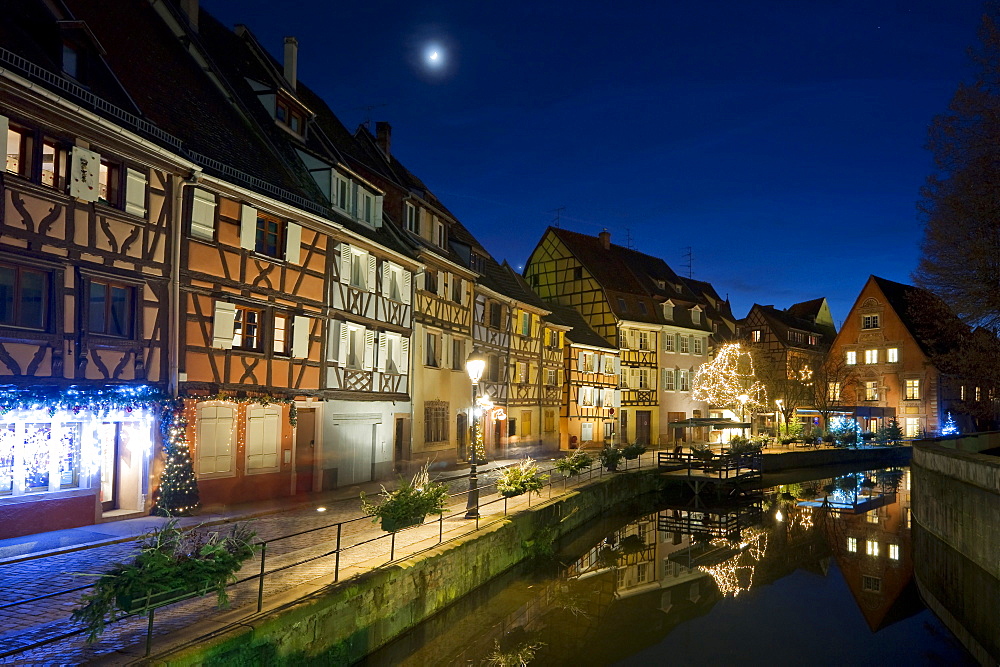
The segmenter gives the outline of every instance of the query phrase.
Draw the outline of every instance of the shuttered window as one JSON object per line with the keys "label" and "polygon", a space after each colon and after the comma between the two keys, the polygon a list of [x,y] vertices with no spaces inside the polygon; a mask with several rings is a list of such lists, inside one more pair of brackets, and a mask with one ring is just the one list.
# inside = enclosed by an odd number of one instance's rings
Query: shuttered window
{"label": "shuttered window", "polygon": [[236,406],[231,404],[202,404],[197,407],[196,436],[195,446],[198,477],[225,476],[233,472],[233,443],[235,435]]}
{"label": "shuttered window", "polygon": [[246,439],[246,461],[248,474],[271,472],[277,471],[279,466],[279,448],[281,436],[281,408],[274,406],[249,406],[247,410]]}

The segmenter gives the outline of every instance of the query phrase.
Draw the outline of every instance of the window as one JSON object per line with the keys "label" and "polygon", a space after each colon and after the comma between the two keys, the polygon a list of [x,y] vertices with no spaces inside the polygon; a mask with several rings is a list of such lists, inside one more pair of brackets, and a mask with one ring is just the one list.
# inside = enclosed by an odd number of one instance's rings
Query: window
{"label": "window", "polygon": [[978,385],[974,389],[974,400],[978,402],[979,401],[981,401],[981,389]]}
{"label": "window", "polygon": [[690,391],[690,371],[686,369],[677,369],[677,390],[684,392]]}
{"label": "window", "polygon": [[789,330],[788,333],[788,340],[793,343],[801,343],[805,340],[805,335],[801,332],[797,331],[793,331]]}
{"label": "window", "polygon": [[872,540],[866,540],[866,551],[867,555],[877,557],[879,554],[879,542]]}
{"label": "window", "polygon": [[886,359],[887,363],[897,363],[899,360],[899,352],[898,348],[888,348],[886,352]]}
{"label": "window", "polygon": [[615,390],[611,388],[606,388],[601,390],[600,401],[601,406],[605,408],[611,408],[616,407],[615,394]]}
{"label": "window", "polygon": [[646,306],[645,302],[640,301],[638,304],[641,314],[646,315],[648,314],[647,306]]}
{"label": "window", "polygon": [[881,580],[880,578],[867,575],[862,575],[862,589],[865,591],[877,593],[881,591]]}
{"label": "window", "polygon": [[295,133],[300,135],[304,132],[305,118],[303,114],[292,106],[287,100],[279,98],[276,103],[275,117],[277,121],[287,127]]}
{"label": "window", "polygon": [[429,332],[425,334],[425,365],[432,367],[439,367],[440,363],[439,334]]}
{"label": "window", "polygon": [[686,335],[679,335],[680,351],[683,355],[689,353],[690,349],[690,337]]}
{"label": "window", "polygon": [[878,314],[873,314],[869,315],[862,315],[862,329],[875,329],[879,328],[880,324],[880,318]]}
{"label": "window", "polygon": [[526,312],[521,312],[520,332],[523,337],[529,337],[531,333],[531,314]]}
{"label": "window", "polygon": [[385,282],[383,285],[383,295],[394,301],[400,302],[404,301],[403,291],[404,275],[404,269],[400,266],[388,261],[383,261],[383,275]]}
{"label": "window", "polygon": [[650,368],[638,368],[638,376],[637,389],[651,389],[650,380]]}
{"label": "window", "polygon": [[573,280],[583,280],[583,272],[582,267],[574,267],[573,272]]}
{"label": "window", "polygon": [[920,418],[911,418],[907,417],[904,422],[904,437],[911,438],[919,437],[920,433]]}
{"label": "window", "polygon": [[463,279],[453,274],[451,283],[452,301],[461,304],[464,300],[464,283]]}
{"label": "window", "polygon": [[675,351],[675,338],[674,334],[670,333],[666,333],[663,335],[664,345],[664,352],[671,352]]}
{"label": "window", "polygon": [[920,379],[907,379],[905,382],[905,400],[920,400]]}
{"label": "window", "polygon": [[557,369],[546,369],[545,382],[546,386],[553,386],[557,385]]}
{"label": "window", "polygon": [[544,410],[544,420],[543,425],[544,432],[549,433],[556,431],[555,424],[555,412],[552,410]]}
{"label": "window", "polygon": [[460,371],[465,370],[466,355],[464,351],[465,349],[465,343],[464,339],[453,338],[451,343],[452,347],[452,370]]}
{"label": "window", "polygon": [[353,370],[363,370],[368,371],[373,370],[374,360],[375,332],[361,325],[347,322],[338,322],[339,331],[338,336],[338,355],[337,360],[341,367]]}
{"label": "window", "polygon": [[856,365],[857,361],[857,352],[852,350],[846,352],[846,365]]}
{"label": "window", "polygon": [[289,320],[287,315],[281,314],[275,314],[273,321],[272,334],[272,348],[274,353],[280,355],[289,355]]}
{"label": "window", "polygon": [[488,361],[486,371],[486,379],[490,381],[496,382],[500,381],[500,366],[499,357],[496,355],[488,355]]}
{"label": "window", "polygon": [[893,560],[900,560],[900,546],[897,544],[888,544],[888,557]]}
{"label": "window", "polygon": [[234,334],[232,348],[250,351],[256,351],[260,349],[260,329],[262,318],[262,314],[260,310],[242,306],[235,306]]}
{"label": "window", "polygon": [[[122,186],[123,170],[121,165],[103,157],[100,162],[98,181],[98,202],[117,208],[123,208],[122,195]],[[213,223],[214,221],[214,205],[213,207]]]}
{"label": "window", "polygon": [[424,416],[425,420],[425,442],[430,443],[447,442],[449,438],[448,429],[448,418],[449,406],[448,402],[442,401],[427,401],[425,404]]}
{"label": "window", "polygon": [[649,350],[653,349],[651,341],[651,336],[650,332],[646,331],[638,331],[638,349],[643,350]]}
{"label": "window", "polygon": [[878,385],[877,381],[865,381],[865,393],[867,401],[874,401],[878,400]]}
{"label": "window", "polygon": [[691,310],[691,314],[692,324],[701,324],[701,318],[702,312],[697,308]]}
{"label": "window", "polygon": [[603,360],[602,369],[602,373],[606,375],[616,375],[615,365],[616,363],[616,357],[609,355],[605,355]]}
{"label": "window", "polygon": [[276,218],[262,213],[258,213],[256,224],[255,251],[270,257],[280,257],[280,252],[282,236],[282,222]]}
{"label": "window", "polygon": [[32,155],[33,133],[28,130],[9,126],[7,131],[6,144],[6,154],[5,171],[25,177],[31,177],[32,165],[31,161]]}
{"label": "window", "polygon": [[417,208],[412,204],[407,201],[404,205],[404,218],[405,228],[409,231],[419,235],[420,231],[419,226],[419,217]]}
{"label": "window", "polygon": [[645,562],[637,564],[636,575],[637,579],[635,583],[640,584],[646,583],[648,579],[648,563]]}
{"label": "window", "polygon": [[828,382],[827,401],[835,401],[839,400],[840,395],[841,391],[841,382]]}
{"label": "window", "polygon": [[595,404],[594,387],[590,386],[580,386],[578,392],[578,404],[582,407],[593,407]]}
{"label": "window", "polygon": [[761,342],[762,337],[762,333],[760,329],[755,329],[750,332],[750,338],[751,342],[757,343]]}
{"label": "window", "polygon": [[197,409],[196,442],[195,446],[198,477],[217,476],[231,473],[233,468],[233,444],[237,409],[234,404],[215,402],[199,403]]}
{"label": "window", "polygon": [[560,336],[558,331],[552,330],[548,333],[550,333],[550,346],[554,349],[561,349],[560,340]]}
{"label": "window", "polygon": [[671,368],[662,368],[662,385],[664,390],[669,391],[675,391],[675,371]]}
{"label": "window", "polygon": [[674,316],[674,308],[673,304],[669,302],[662,303],[663,316],[666,321],[672,321]]}
{"label": "window", "polygon": [[580,366],[579,370],[586,373],[592,373],[596,372],[595,361],[595,355],[591,353],[581,353],[580,358]]}
{"label": "window", "polygon": [[376,215],[375,197],[366,191],[359,189],[359,208],[357,216],[361,221],[371,224],[377,222],[375,219]]}
{"label": "window", "polygon": [[809,335],[808,338],[808,344],[811,346],[816,346],[818,343],[818,337],[815,335]]}
{"label": "window", "polygon": [[701,336],[696,336],[692,338],[693,342],[693,353],[697,355],[702,355],[704,352],[704,340]]}
{"label": "window", "polygon": [[849,552],[856,553],[857,551],[857,538],[853,537],[847,537],[847,549]]}
{"label": "window", "polygon": [[619,307],[622,312],[627,312],[627,305],[625,299],[621,297],[618,297],[618,303]]}
{"label": "window", "polygon": [[18,266],[0,265],[0,324],[38,330],[46,330],[48,323],[48,306],[50,302],[49,277],[47,273]]}
{"label": "window", "polygon": [[409,339],[396,333],[381,332],[379,340],[379,368],[382,372],[390,374],[404,374],[408,373]]}
{"label": "window", "polygon": [[517,418],[509,418],[508,423],[507,436],[517,436]]}
{"label": "window", "polygon": [[531,436],[532,417],[532,413],[529,411],[521,411],[520,432],[520,436]]}
{"label": "window", "polygon": [[865,364],[878,364],[878,349],[869,349],[865,351]]}
{"label": "window", "polygon": [[246,465],[248,474],[275,472],[279,469],[279,445],[281,438],[281,408],[276,406],[249,406],[246,412]]}
{"label": "window", "polygon": [[65,175],[67,160],[67,151],[53,139],[47,137],[42,140],[41,169],[41,184],[61,191],[65,189]]}
{"label": "window", "polygon": [[371,291],[374,285],[370,284],[374,276],[375,258],[366,251],[351,247],[346,255],[349,264],[347,276],[349,284],[356,289]]}
{"label": "window", "polygon": [[877,510],[872,510],[865,513],[866,522],[872,524],[879,524],[880,518],[878,515]]}
{"label": "window", "polygon": [[128,338],[132,336],[133,328],[134,288],[97,280],[91,280],[89,284],[87,317],[89,333]]}
{"label": "window", "polygon": [[489,312],[489,327],[496,329],[501,329],[501,321],[502,305],[497,302],[487,302],[487,308]]}
{"label": "window", "polygon": [[347,212],[351,213],[351,195],[352,191],[351,182],[347,179],[339,175],[335,176],[334,185],[333,202],[335,206]]}

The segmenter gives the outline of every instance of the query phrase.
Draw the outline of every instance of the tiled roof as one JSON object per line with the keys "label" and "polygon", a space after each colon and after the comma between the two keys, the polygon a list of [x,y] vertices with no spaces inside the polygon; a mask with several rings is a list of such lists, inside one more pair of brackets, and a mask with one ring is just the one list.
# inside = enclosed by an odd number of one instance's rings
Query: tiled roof
{"label": "tiled roof", "polygon": [[[961,321],[941,299],[932,293],[921,288],[892,281],[872,275],[869,280],[874,282],[904,325],[920,346],[923,352],[930,357],[956,348],[959,342],[954,339],[954,333],[967,331],[968,327]],[[934,317],[919,321],[915,316],[915,309],[934,307]],[[933,318],[933,328],[928,326]],[[951,321],[940,321],[946,317]]]}
{"label": "tiled roof", "polygon": [[571,307],[555,305],[547,306],[553,311],[552,316],[546,319],[552,319],[563,325],[572,327],[572,330],[566,333],[566,338],[572,342],[610,350],[617,351],[617,347],[608,343],[603,337],[593,331],[580,313]]}
{"label": "tiled roof", "polygon": [[[818,324],[811,318],[803,318],[792,313],[792,308],[780,310],[770,305],[754,304],[750,312],[757,311],[768,323],[771,329],[783,344],[790,347],[809,347],[804,343],[797,345],[788,340],[787,331],[793,330],[815,334],[819,337],[819,347],[828,348],[836,337],[836,331],[834,327]],[[803,312],[800,308],[797,312]]]}

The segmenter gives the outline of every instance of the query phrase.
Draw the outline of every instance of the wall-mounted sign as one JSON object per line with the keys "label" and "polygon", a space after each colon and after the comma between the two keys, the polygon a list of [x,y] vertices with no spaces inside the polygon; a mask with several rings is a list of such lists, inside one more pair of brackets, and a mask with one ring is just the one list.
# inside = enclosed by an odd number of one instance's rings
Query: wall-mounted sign
{"label": "wall-mounted sign", "polygon": [[507,419],[507,414],[503,408],[495,408],[492,412],[493,419],[499,421],[503,421]]}

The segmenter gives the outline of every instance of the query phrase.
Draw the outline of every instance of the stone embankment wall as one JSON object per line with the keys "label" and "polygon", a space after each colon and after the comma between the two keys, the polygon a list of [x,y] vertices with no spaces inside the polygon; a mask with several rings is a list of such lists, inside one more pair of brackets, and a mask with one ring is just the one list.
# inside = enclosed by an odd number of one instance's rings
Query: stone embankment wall
{"label": "stone embankment wall", "polygon": [[952,630],[983,664],[996,664],[1000,659],[1000,617],[997,613],[1000,596],[1000,503],[1000,457],[969,453],[991,448],[994,434],[985,434],[985,441],[964,443],[964,452],[929,441],[915,446],[912,464],[912,498],[915,576],[921,593],[928,605]]}
{"label": "stone embankment wall", "polygon": [[399,563],[373,570],[241,623],[206,640],[156,656],[152,662],[169,665],[310,664],[352,664],[524,559],[527,555],[524,543],[550,528],[555,539],[595,518],[611,507],[662,487],[655,468],[633,472],[606,476],[582,488],[486,526],[476,532],[438,546]]}
{"label": "stone embankment wall", "polygon": [[763,472],[767,473],[799,468],[808,468],[848,464],[871,465],[875,467],[897,464],[904,465],[910,461],[912,448],[908,446],[884,447],[866,449],[827,449],[795,451],[784,453],[765,453],[762,458]]}

